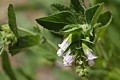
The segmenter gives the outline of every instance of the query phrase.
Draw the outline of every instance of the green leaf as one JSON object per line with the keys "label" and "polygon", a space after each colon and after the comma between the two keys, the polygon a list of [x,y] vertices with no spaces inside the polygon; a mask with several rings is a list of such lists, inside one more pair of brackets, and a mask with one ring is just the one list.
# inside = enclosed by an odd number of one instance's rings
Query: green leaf
{"label": "green leaf", "polygon": [[56,14],[50,15],[50,16],[37,19],[36,18],[37,23],[38,23],[44,27],[45,28],[49,30],[52,30],[58,32],[61,30],[62,30],[63,27],[69,24],[73,24],[77,22],[76,21],[75,17],[72,15],[73,14],[68,11],[63,11],[61,12],[60,12]]}
{"label": "green leaf", "polygon": [[10,21],[8,21],[10,28],[16,37],[18,37],[18,31],[17,33],[18,28],[17,30],[16,18],[15,13],[13,7],[13,5],[11,3],[8,8],[8,20]]}
{"label": "green leaf", "polygon": [[71,0],[71,5],[75,10],[76,12],[84,14],[85,9],[85,5],[84,7],[82,0]]}
{"label": "green leaf", "polygon": [[35,80],[32,76],[25,73],[22,69],[18,69],[18,72],[22,75],[28,80]]}
{"label": "green leaf", "polygon": [[0,56],[2,54],[4,47],[4,36],[3,38],[1,31],[0,34]]}
{"label": "green leaf", "polygon": [[98,21],[98,23],[101,23],[101,28],[98,30],[94,41],[95,41],[95,42],[100,40],[104,33],[108,25],[111,23],[112,19],[112,15],[110,11],[109,11],[102,13],[99,18]]}
{"label": "green leaf", "polygon": [[100,22],[102,26],[108,26],[110,23],[112,19],[112,15],[110,11],[109,11],[102,13],[99,17],[97,21],[99,24]]}
{"label": "green leaf", "polygon": [[97,18],[98,19],[103,7],[103,3],[96,5],[87,9],[85,12],[85,17],[88,24],[91,24],[91,26],[95,26],[93,25],[97,22]]}
{"label": "green leaf", "polygon": [[12,69],[9,61],[10,61],[8,55],[6,51],[5,50],[2,54],[2,65],[3,69],[7,75],[8,75],[11,80],[17,80],[15,75]]}
{"label": "green leaf", "polygon": [[52,10],[55,11],[70,11],[70,8],[61,4],[55,3],[51,5]]}
{"label": "green leaf", "polygon": [[66,33],[64,34],[68,33],[66,34],[75,33],[79,33],[80,34],[82,30],[82,28],[80,28],[78,24],[70,24],[72,25],[67,25],[63,28],[62,33]]}
{"label": "green leaf", "polygon": [[25,35],[27,36],[20,37],[18,38],[17,43],[16,43],[12,46],[13,45],[8,46],[11,47],[9,49],[11,54],[14,55],[18,52],[26,48],[34,46],[39,44],[40,36],[38,35]]}

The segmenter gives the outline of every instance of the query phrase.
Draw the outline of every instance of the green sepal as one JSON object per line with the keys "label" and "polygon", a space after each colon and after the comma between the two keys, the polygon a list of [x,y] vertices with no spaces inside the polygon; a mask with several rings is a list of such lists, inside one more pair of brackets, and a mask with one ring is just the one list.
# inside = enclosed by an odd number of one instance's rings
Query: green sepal
{"label": "green sepal", "polygon": [[83,52],[86,53],[86,50],[90,50],[92,53],[92,49],[91,49],[84,43],[82,43]]}

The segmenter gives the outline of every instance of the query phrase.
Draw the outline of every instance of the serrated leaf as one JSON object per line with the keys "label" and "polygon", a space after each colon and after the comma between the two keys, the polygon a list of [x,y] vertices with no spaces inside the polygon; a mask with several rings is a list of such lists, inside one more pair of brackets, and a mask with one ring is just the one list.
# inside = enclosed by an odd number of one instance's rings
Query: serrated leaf
{"label": "serrated leaf", "polygon": [[96,23],[99,16],[101,12],[103,7],[103,3],[96,5],[87,9],[85,12],[85,17],[88,24],[91,24],[91,26],[94,26],[95,22]]}
{"label": "serrated leaf", "polygon": [[12,69],[9,61],[10,61],[8,55],[6,51],[5,50],[2,54],[2,65],[3,69],[8,76],[9,76],[10,80],[17,80],[15,75]]}
{"label": "serrated leaf", "polygon": [[84,14],[85,9],[85,5],[84,7],[82,0],[71,0],[71,5],[75,10],[76,12]]}
{"label": "serrated leaf", "polygon": [[71,12],[67,11],[63,11],[61,12],[60,12],[56,14],[50,15],[50,16],[37,19],[36,18],[37,23],[38,23],[44,27],[45,28],[49,30],[52,30],[58,32],[61,30],[62,30],[62,29],[65,25],[72,24],[76,23],[76,19],[75,18],[72,14]]}
{"label": "serrated leaf", "polygon": [[98,23],[101,23],[101,28],[98,30],[94,41],[95,41],[95,42],[100,40],[100,39],[103,35],[108,25],[111,23],[112,19],[112,15],[110,11],[108,11],[103,13],[99,16]]}
{"label": "serrated leaf", "polygon": [[26,48],[34,46],[39,44],[40,36],[38,35],[26,35],[28,36],[19,37],[17,41],[18,42],[13,45],[14,46],[11,45],[9,46],[9,50],[12,55],[14,55],[18,52]]}
{"label": "serrated leaf", "polygon": [[55,3],[51,5],[52,10],[55,11],[69,11],[70,9],[70,8],[61,4]]}
{"label": "serrated leaf", "polygon": [[17,29],[18,31],[17,26],[15,13],[13,7],[13,5],[11,3],[8,8],[8,21],[9,19],[8,23],[10,27],[10,28],[16,37],[18,37],[18,32]]}

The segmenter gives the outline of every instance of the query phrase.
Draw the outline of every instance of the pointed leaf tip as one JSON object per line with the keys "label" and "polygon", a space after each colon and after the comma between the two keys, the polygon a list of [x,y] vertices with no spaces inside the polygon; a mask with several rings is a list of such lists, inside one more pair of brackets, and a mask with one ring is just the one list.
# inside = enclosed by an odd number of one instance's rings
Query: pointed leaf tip
{"label": "pointed leaf tip", "polygon": [[13,6],[12,4],[9,4],[8,11],[8,23],[10,28],[16,37],[18,37],[18,32],[17,29],[18,31],[17,27],[16,18]]}

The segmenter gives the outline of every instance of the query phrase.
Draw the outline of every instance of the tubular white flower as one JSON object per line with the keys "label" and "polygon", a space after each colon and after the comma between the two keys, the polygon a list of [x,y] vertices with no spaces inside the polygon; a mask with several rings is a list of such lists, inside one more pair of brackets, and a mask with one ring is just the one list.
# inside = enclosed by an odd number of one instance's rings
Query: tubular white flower
{"label": "tubular white flower", "polygon": [[89,50],[87,49],[85,54],[86,54],[89,67],[90,66],[95,66],[95,61],[93,60],[97,58],[97,56],[95,56],[95,54]]}
{"label": "tubular white flower", "polygon": [[59,49],[57,52],[57,55],[60,56],[58,57],[63,56],[64,52],[62,49]]}
{"label": "tubular white flower", "polygon": [[68,67],[73,65],[72,64],[74,61],[75,60],[72,55],[69,54],[72,52],[68,52],[65,56],[62,57],[64,58],[63,61],[64,66]]}
{"label": "tubular white flower", "polygon": [[67,38],[60,44],[57,45],[64,51],[69,47],[70,43],[68,42],[68,38]]}
{"label": "tubular white flower", "polygon": [[95,54],[89,50],[87,48],[85,55],[86,55],[88,60],[93,60],[97,58],[97,56],[95,56]]}

